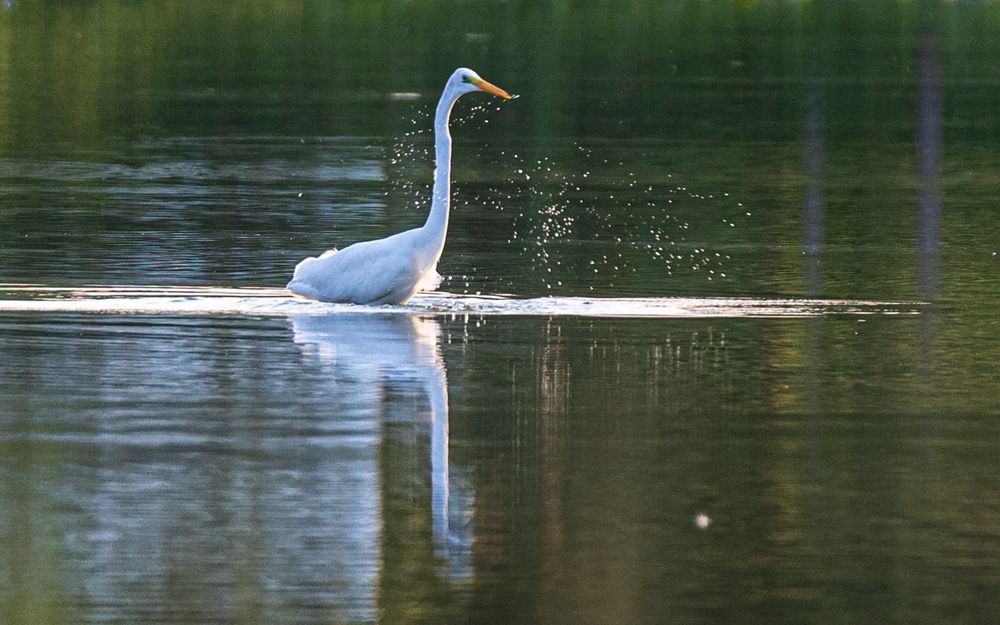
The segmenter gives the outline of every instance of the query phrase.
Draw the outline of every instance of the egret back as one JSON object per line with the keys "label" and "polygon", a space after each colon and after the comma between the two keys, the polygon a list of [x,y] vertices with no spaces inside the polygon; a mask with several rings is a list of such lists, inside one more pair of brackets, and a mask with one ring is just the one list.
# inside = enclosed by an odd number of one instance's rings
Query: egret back
{"label": "egret back", "polygon": [[419,229],[413,229],[382,239],[357,243],[340,250],[331,250],[318,257],[307,258],[296,266],[292,280],[288,285],[289,290],[299,295],[324,301],[367,304],[397,304],[405,302],[419,289],[435,288],[441,281],[435,270],[437,257],[428,258]]}

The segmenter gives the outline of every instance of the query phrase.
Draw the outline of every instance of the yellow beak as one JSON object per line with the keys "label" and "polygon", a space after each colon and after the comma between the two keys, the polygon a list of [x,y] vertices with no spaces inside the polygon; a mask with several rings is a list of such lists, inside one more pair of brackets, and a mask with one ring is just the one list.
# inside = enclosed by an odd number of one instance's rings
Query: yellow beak
{"label": "yellow beak", "polygon": [[512,98],[512,96],[502,89],[482,79],[474,79],[473,84],[481,90],[508,100]]}

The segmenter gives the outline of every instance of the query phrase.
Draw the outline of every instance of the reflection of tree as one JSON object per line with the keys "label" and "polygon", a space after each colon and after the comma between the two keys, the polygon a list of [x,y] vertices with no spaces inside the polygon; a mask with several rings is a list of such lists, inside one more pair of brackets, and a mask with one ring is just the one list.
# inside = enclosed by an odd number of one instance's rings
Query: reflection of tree
{"label": "reflection of tree", "polygon": [[[680,597],[686,570],[705,555],[698,550],[685,552],[692,506],[705,504],[711,490],[699,487],[708,477],[699,468],[700,446],[688,431],[692,419],[715,418],[717,406],[698,406],[695,397],[712,384],[723,395],[728,392],[725,333],[699,323],[687,330],[659,322],[604,323],[553,319],[534,325],[531,335],[512,337],[506,367],[497,381],[510,394],[502,406],[484,408],[482,431],[471,435],[491,443],[481,462],[481,479],[477,481],[477,537],[474,558],[477,581],[501,593],[482,597],[484,608],[506,622],[643,622],[642,615],[663,614]],[[665,554],[662,531],[678,544]],[[465,371],[479,371],[475,351]]]}
{"label": "reflection of tree", "polygon": [[[454,375],[461,386],[497,389],[499,401],[476,407],[476,423],[461,423],[461,437],[478,443],[475,570],[476,608],[503,622],[693,622],[710,612],[713,621],[762,620],[783,609],[789,622],[856,620],[867,611],[893,622],[907,613],[899,602],[915,584],[939,601],[947,595],[926,586],[938,576],[915,563],[950,562],[964,582],[983,583],[979,570],[947,555],[949,542],[974,549],[976,532],[995,534],[986,513],[975,514],[972,480],[960,479],[953,491],[964,499],[954,502],[945,483],[957,478],[967,446],[945,450],[927,467],[927,451],[944,443],[948,436],[923,437],[926,390],[913,365],[920,353],[914,341],[920,318],[837,318],[724,321],[674,320],[613,322],[555,319],[492,329],[491,341],[466,345]],[[693,527],[691,515],[706,511],[716,522],[704,533]],[[984,596],[957,580],[947,584],[963,597]],[[966,467],[982,480],[989,464],[974,460]],[[987,444],[979,455],[982,461],[995,446]],[[934,492],[915,492],[930,484]]]}
{"label": "reflection of tree", "polygon": [[824,104],[825,86],[820,79],[812,79],[809,84],[806,100],[805,136],[803,142],[804,152],[806,187],[803,213],[804,233],[803,251],[805,255],[807,282],[807,294],[814,297],[822,294],[824,236],[823,227],[825,207],[823,197],[824,139],[825,125]]}
{"label": "reflection of tree", "polygon": [[942,101],[938,38],[930,26],[920,36],[917,52],[917,100],[916,141],[919,182],[918,208],[919,212],[919,228],[918,243],[919,267],[918,278],[921,294],[925,299],[932,300],[936,299],[938,284],[938,242],[940,231],[941,194],[938,179],[939,175],[942,141]]}
{"label": "reflection of tree", "polygon": [[[0,420],[4,425],[0,449],[0,579],[18,594],[0,607],[7,620],[52,608],[109,620],[245,620],[403,621],[672,623],[766,621],[778,612],[785,622],[854,622],[873,612],[886,622],[938,623],[945,612],[996,613],[993,570],[1000,546],[991,493],[996,491],[995,397],[991,366],[969,367],[966,356],[940,347],[965,340],[964,330],[939,323],[939,342],[920,352],[921,319],[830,316],[807,330],[801,319],[682,320],[499,319],[447,346],[449,396],[434,327],[465,330],[462,320],[424,321],[404,317],[333,321],[294,319],[297,345],[290,345],[285,324],[234,318],[164,319],[151,333],[148,319],[101,320],[58,330],[19,317],[3,327],[2,347],[20,358],[0,360]],[[432,423],[446,397],[453,416],[454,455],[462,466],[475,467],[475,514],[469,523],[471,480],[449,467],[449,544],[443,549]],[[974,338],[985,364],[998,360],[986,324]],[[691,515],[702,510],[715,520],[704,533],[693,526]],[[931,378],[911,363],[927,354]]]}

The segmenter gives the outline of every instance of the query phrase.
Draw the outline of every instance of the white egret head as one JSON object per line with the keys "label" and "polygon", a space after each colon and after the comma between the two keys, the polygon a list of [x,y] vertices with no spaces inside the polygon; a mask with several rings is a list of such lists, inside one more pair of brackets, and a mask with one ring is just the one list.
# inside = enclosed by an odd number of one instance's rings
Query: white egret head
{"label": "white egret head", "polygon": [[466,68],[459,68],[452,75],[449,80],[447,87],[453,89],[459,93],[466,93],[474,91],[481,91],[495,95],[504,99],[511,99],[512,96],[502,89],[490,83],[482,78],[473,70]]}

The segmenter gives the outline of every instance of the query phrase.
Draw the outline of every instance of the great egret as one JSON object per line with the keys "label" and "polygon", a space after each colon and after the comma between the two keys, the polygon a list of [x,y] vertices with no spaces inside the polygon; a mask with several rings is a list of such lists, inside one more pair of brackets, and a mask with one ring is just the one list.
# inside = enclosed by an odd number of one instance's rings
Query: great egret
{"label": "great egret", "polygon": [[341,250],[332,249],[318,257],[309,257],[299,263],[287,288],[295,294],[322,301],[367,304],[399,304],[405,302],[417,291],[435,289],[442,279],[435,269],[444,246],[449,218],[451,141],[448,125],[451,110],[456,100],[465,93],[479,90],[507,99],[512,98],[507,92],[481,78],[475,71],[460,67],[449,78],[436,109],[434,129],[435,133],[435,172],[430,212],[423,226],[377,240],[355,243]]}

